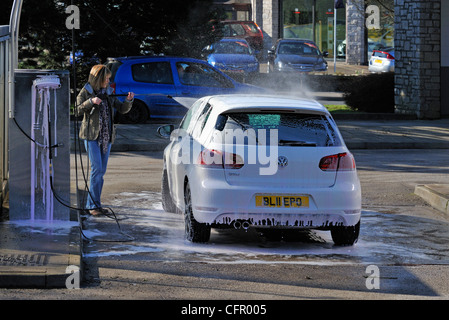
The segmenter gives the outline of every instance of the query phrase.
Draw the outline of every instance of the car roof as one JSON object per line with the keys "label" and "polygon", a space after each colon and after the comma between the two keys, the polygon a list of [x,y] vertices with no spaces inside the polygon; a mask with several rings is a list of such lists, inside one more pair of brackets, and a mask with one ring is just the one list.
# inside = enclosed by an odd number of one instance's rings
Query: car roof
{"label": "car roof", "polygon": [[221,95],[211,96],[203,98],[211,104],[221,113],[236,111],[241,111],[245,109],[253,109],[254,111],[271,110],[282,111],[287,109],[291,110],[293,109],[298,112],[306,111],[309,112],[330,115],[329,111],[322,105],[316,101],[311,99],[296,97],[285,97],[273,95],[261,95],[239,94],[231,94],[229,95]]}

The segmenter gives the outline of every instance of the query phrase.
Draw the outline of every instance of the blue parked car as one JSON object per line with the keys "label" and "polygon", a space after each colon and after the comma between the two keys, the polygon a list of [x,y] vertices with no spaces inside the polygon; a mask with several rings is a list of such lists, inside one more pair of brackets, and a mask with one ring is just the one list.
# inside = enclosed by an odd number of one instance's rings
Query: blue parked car
{"label": "blue parked car", "polygon": [[[132,91],[136,94],[133,107],[129,113],[120,117],[119,122],[142,123],[150,118],[182,118],[187,111],[187,107],[177,102],[173,97],[198,98],[209,95],[260,92],[259,88],[237,82],[204,61],[190,58],[159,56],[143,56],[137,57],[109,58],[106,64],[112,72],[111,85],[115,90],[115,94],[122,94]],[[125,97],[119,97],[122,101]]]}
{"label": "blue parked car", "polygon": [[251,75],[259,72],[259,63],[247,41],[243,39],[227,39],[225,38],[212,45],[208,46],[207,51],[212,52],[207,56],[207,61],[221,71],[231,74],[238,74]]}

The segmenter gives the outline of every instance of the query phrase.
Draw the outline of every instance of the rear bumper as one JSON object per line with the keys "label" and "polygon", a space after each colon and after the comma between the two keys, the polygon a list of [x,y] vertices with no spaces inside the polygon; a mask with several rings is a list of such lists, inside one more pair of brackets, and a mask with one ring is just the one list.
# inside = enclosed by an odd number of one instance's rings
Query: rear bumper
{"label": "rear bumper", "polygon": [[[216,225],[231,225],[238,220],[248,221],[252,226],[263,227],[287,227],[310,228],[326,228],[339,225],[346,226],[353,226],[359,222],[361,214],[361,195],[360,184],[358,180],[354,182],[336,183],[333,187],[325,188],[276,188],[252,187],[232,186],[222,181],[205,180],[191,187],[192,197],[192,206],[194,217],[198,222]],[[256,206],[256,195],[299,195],[308,197],[309,201],[308,207],[293,208],[277,207],[264,207]]]}
{"label": "rear bumper", "polygon": [[369,71],[372,72],[390,72],[394,71],[394,65],[388,64],[380,65],[370,64],[368,68]]}
{"label": "rear bumper", "polygon": [[352,226],[358,223],[360,219],[360,210],[354,210],[352,214],[346,214],[345,212],[337,211],[333,212],[329,211],[310,213],[284,214],[266,213],[226,213],[217,217],[213,225],[231,225],[238,221],[247,221],[250,226],[260,228],[318,228],[327,229],[336,226]]}

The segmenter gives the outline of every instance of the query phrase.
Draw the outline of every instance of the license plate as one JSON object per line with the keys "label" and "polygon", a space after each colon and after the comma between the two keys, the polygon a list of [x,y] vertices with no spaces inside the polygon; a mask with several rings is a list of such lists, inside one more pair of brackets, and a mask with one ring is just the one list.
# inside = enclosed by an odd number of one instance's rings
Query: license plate
{"label": "license plate", "polygon": [[381,64],[382,64],[382,60],[377,59],[373,61],[376,63]]}
{"label": "license plate", "polygon": [[284,208],[298,208],[309,207],[309,196],[285,195],[281,196],[273,195],[257,195],[256,198],[256,207]]}

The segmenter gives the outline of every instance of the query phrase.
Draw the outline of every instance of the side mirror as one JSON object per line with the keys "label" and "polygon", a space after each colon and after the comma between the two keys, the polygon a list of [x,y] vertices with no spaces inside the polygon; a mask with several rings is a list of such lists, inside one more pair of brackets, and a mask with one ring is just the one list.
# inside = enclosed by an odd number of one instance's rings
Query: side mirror
{"label": "side mirror", "polygon": [[165,125],[158,127],[157,131],[158,135],[162,137],[167,139],[171,137],[170,136],[172,132],[175,128],[176,127],[172,124],[168,124],[170,125]]}
{"label": "side mirror", "polygon": [[217,119],[217,123],[215,125],[215,129],[219,131],[223,131],[226,123],[228,119],[228,116],[221,114],[220,114]]}
{"label": "side mirror", "polygon": [[213,46],[209,45],[207,46],[206,47],[202,49],[201,54],[201,55],[203,58],[207,58],[208,56],[214,52]]}
{"label": "side mirror", "polygon": [[269,51],[268,49],[268,56],[273,56],[274,54],[274,50],[270,49]]}
{"label": "side mirror", "polygon": [[328,51],[325,51],[322,53],[324,57],[328,57],[329,54]]}

